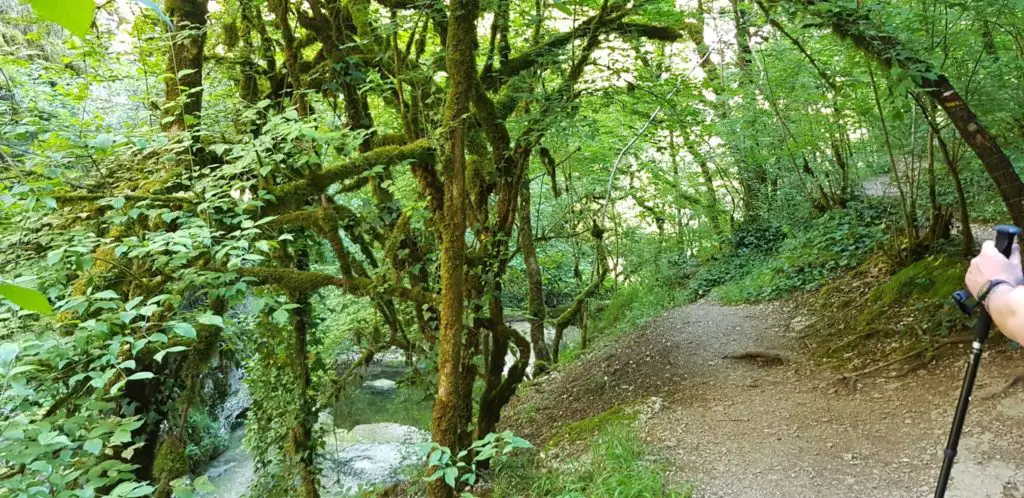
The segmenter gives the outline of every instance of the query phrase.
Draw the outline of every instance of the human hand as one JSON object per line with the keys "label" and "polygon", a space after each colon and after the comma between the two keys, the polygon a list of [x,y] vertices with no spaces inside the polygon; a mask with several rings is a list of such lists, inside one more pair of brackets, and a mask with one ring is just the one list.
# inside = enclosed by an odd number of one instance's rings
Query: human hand
{"label": "human hand", "polygon": [[1012,284],[1017,285],[1024,282],[1024,277],[1022,273],[1020,247],[1015,243],[1012,248],[1009,258],[1006,257],[996,249],[994,241],[989,240],[983,243],[980,254],[973,258],[965,277],[965,284],[972,295],[977,296],[988,281],[995,279],[1004,280]]}

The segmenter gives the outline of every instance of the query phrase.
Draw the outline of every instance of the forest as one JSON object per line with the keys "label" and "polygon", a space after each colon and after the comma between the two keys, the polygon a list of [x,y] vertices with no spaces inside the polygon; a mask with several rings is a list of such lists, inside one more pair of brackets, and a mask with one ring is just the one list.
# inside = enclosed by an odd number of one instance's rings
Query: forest
{"label": "forest", "polygon": [[[0,496],[237,497],[403,496],[458,497],[921,496],[934,481],[960,377],[968,319],[948,299],[994,223],[1024,224],[1024,187],[1015,165],[1024,161],[1024,1],[997,0],[0,0]],[[999,338],[979,382],[992,391],[971,416],[952,488],[963,496],[1022,496],[1024,459],[1012,450],[1020,353],[1017,343]],[[879,437],[839,436],[871,430]]]}

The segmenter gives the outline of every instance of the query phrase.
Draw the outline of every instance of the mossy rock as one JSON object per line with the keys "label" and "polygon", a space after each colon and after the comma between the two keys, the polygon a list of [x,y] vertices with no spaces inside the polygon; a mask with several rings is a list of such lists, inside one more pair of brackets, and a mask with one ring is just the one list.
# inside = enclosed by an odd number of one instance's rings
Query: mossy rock
{"label": "mossy rock", "polygon": [[169,482],[182,476],[186,475],[189,471],[189,465],[183,441],[176,436],[170,436],[161,443],[156,455],[153,468],[154,477],[160,482]]}

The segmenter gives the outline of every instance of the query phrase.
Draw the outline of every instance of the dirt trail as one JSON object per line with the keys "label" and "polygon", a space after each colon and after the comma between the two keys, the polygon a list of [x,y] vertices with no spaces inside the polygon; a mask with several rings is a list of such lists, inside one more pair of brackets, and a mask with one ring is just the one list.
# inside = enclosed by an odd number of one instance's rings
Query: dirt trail
{"label": "dirt trail", "polygon": [[[658,350],[673,369],[662,390],[645,392],[663,397],[666,405],[644,428],[644,436],[669,459],[673,478],[696,482],[698,497],[931,497],[964,365],[958,360],[933,366],[899,379],[867,378],[854,391],[835,381],[836,373],[815,366],[801,354],[802,347],[783,312],[774,305],[724,307],[707,301],[672,310],[652,323],[647,331],[627,339],[625,343],[650,342],[653,348],[626,344],[615,349]],[[1018,353],[988,354],[982,365],[977,392],[967,423],[948,497],[1024,497],[1024,391],[1011,391],[992,399],[980,399],[1003,385],[1018,369],[1024,369],[1024,357]],[[747,360],[721,359],[726,354],[755,349],[782,352],[791,359],[783,366],[760,365]],[[613,363],[615,353],[603,363]]]}

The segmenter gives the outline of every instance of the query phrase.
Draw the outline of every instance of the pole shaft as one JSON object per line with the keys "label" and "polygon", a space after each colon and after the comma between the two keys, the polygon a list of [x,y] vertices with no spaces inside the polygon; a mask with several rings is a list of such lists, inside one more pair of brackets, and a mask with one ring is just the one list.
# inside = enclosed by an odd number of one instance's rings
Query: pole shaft
{"label": "pole shaft", "polygon": [[975,340],[973,344],[970,358],[964,379],[945,450],[943,462],[934,498],[944,498],[960,440],[980,363],[984,345],[991,327],[992,320],[989,314],[983,308],[975,325],[974,336]]}

